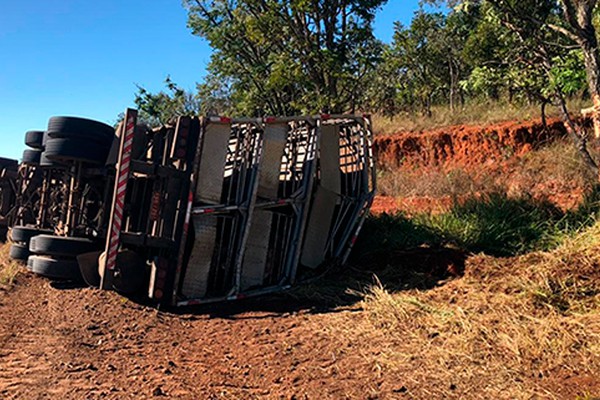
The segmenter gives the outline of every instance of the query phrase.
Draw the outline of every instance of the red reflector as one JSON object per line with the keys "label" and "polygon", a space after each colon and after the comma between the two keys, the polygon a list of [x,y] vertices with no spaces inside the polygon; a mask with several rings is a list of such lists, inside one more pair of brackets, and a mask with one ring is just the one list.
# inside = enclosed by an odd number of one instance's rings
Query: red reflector
{"label": "red reflector", "polygon": [[329,114],[321,114],[321,119],[323,120],[327,120],[331,118],[331,115]]}
{"label": "red reflector", "polygon": [[154,292],[154,298],[159,299],[161,299],[163,296],[163,291],[159,289],[156,289]]}
{"label": "red reflector", "polygon": [[220,122],[223,123],[231,123],[232,121],[232,119],[228,117],[220,117]]}
{"label": "red reflector", "polygon": [[266,117],[265,119],[265,123],[275,123],[277,120],[277,118],[275,117]]}

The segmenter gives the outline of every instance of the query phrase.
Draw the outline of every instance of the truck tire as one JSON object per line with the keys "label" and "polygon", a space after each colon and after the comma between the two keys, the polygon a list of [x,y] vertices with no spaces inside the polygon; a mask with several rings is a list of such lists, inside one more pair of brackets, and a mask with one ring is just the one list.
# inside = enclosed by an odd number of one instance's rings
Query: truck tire
{"label": "truck tire", "polygon": [[64,166],[65,164],[58,161],[51,160],[47,158],[45,150],[44,152],[42,152],[39,165],[43,167],[57,167]]}
{"label": "truck tire", "polygon": [[67,237],[62,237],[44,234],[42,235],[37,235],[31,239],[29,247],[30,253],[53,256],[61,256],[74,257],[81,254],[91,252],[98,249],[100,246],[95,242],[91,240],[83,238]]}
{"label": "truck tire", "polygon": [[51,234],[52,232],[48,230],[44,230],[33,227],[27,226],[16,226],[12,228],[10,234],[10,238],[12,242],[18,242],[25,243],[29,244],[31,238],[38,235],[43,234]]}
{"label": "truck tire", "polygon": [[23,153],[23,158],[22,163],[27,164],[36,165],[40,163],[41,155],[41,151],[39,150],[25,150]]}
{"label": "truck tire", "polygon": [[49,278],[65,280],[71,280],[80,281],[82,280],[77,261],[72,259],[56,259],[48,257],[38,256],[31,256],[30,258],[31,268],[32,272]]}
{"label": "truck tire", "polygon": [[9,253],[9,257],[14,260],[24,261],[28,261],[27,260],[29,256],[30,255],[29,250],[26,244],[14,243],[10,246]]}
{"label": "truck tire", "polygon": [[71,138],[82,139],[86,141],[92,141],[104,146],[109,146],[114,138],[115,134],[114,128],[106,124],[97,121],[75,117],[52,117],[49,121],[47,130],[49,138]]}
{"label": "truck tire", "polygon": [[32,270],[33,262],[33,257],[35,256],[29,256],[27,260],[27,263],[26,268],[31,271]]}
{"label": "truck tire", "polygon": [[4,243],[6,241],[7,237],[7,231],[8,231],[7,227],[3,226],[0,226],[0,243]]}
{"label": "truck tire", "polygon": [[25,144],[30,147],[34,149],[42,150],[43,148],[43,141],[44,131],[28,131],[25,135]]}
{"label": "truck tire", "polygon": [[78,138],[49,138],[46,143],[45,156],[48,160],[57,161],[78,161],[93,164],[105,164],[108,155],[109,148],[98,144],[94,144],[84,139]]}

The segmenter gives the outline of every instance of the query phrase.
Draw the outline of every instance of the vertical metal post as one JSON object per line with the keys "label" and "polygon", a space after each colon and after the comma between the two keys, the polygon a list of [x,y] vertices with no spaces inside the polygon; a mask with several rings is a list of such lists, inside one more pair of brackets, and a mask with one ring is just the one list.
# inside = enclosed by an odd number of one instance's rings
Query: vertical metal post
{"label": "vertical metal post", "polygon": [[125,115],[125,123],[121,134],[115,186],[114,187],[113,201],[111,207],[109,229],[105,250],[106,258],[106,262],[100,266],[102,273],[101,289],[110,289],[112,286],[112,281],[119,245],[119,241],[123,219],[124,207],[124,201],[126,194],[130,168],[132,147],[137,119],[137,110],[127,109]]}

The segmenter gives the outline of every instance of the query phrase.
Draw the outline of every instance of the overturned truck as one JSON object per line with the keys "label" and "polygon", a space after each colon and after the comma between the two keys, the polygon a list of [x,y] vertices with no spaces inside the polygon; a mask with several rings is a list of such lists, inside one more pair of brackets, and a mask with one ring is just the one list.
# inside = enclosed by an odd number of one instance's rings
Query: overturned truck
{"label": "overturned truck", "polygon": [[101,288],[115,288],[125,291],[143,289],[151,299],[176,305],[187,305],[241,298],[285,289],[296,282],[318,275],[328,267],[345,261],[372,201],[375,187],[375,176],[369,119],[365,117],[324,115],[316,117],[246,119],[179,117],[175,124],[136,134],[136,112],[129,109],[118,133],[120,141],[113,198],[105,250],[98,266]]}
{"label": "overturned truck", "polygon": [[[97,245],[95,251],[77,251],[77,260],[81,274],[88,284],[102,288],[143,295],[161,304],[184,306],[237,299],[284,290],[294,284],[320,275],[331,267],[345,263],[374,197],[375,177],[370,120],[367,116],[341,115],[324,115],[308,117],[233,119],[220,117],[179,117],[173,124],[151,129],[138,124],[136,110],[127,110],[124,121],[119,125],[102,174],[104,191],[113,192],[94,203],[99,214],[97,226],[86,240]],[[70,235],[55,228],[53,235]],[[64,245],[68,240],[61,238],[53,240]],[[52,238],[44,235],[43,240],[50,243]],[[34,236],[30,249],[38,244]]]}

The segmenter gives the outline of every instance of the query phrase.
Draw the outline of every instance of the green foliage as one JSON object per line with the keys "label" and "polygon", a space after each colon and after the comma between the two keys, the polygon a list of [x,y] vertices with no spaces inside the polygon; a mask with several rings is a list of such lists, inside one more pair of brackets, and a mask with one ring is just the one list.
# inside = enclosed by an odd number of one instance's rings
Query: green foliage
{"label": "green foliage", "polygon": [[[163,122],[181,113],[221,114],[255,116],[365,111],[378,112],[387,116],[418,112],[429,118],[441,106],[448,106],[453,111],[470,103],[491,100],[520,105],[548,104],[557,96],[570,97],[585,95],[586,77],[582,52],[559,30],[568,27],[557,2],[550,0],[473,0],[451,1],[431,0],[424,3],[442,3],[450,7],[442,12],[418,10],[409,26],[396,23],[392,43],[384,45],[374,38],[372,25],[376,10],[387,0],[346,0],[336,1],[312,0],[184,0],[188,15],[188,25],[193,34],[206,39],[214,49],[205,79],[197,87],[197,93],[186,93],[167,78],[165,90],[154,94],[140,87],[135,102],[152,122]],[[596,11],[594,21],[600,20]]]}
{"label": "green foliage", "polygon": [[583,54],[581,50],[572,50],[561,56],[557,56],[553,58],[553,65],[550,71],[550,84],[546,90],[549,91],[561,90],[566,96],[572,96],[582,92],[586,87],[586,74],[583,61]]}
{"label": "green foliage", "polygon": [[167,77],[165,81],[166,90],[155,94],[149,92],[139,85],[135,98],[135,103],[141,111],[140,118],[151,126],[155,126],[166,123],[180,115],[197,115],[200,109],[200,105],[198,97],[180,88]]}
{"label": "green foliage", "polygon": [[365,77],[374,70],[381,51],[381,45],[372,35],[372,23],[375,11],[386,0],[346,0],[333,2],[320,0],[269,0],[265,1],[245,0],[233,2],[229,0],[201,1],[185,0],[189,15],[188,25],[193,33],[208,40],[214,50],[209,67],[207,80],[200,86],[200,91],[207,100],[207,108],[228,108],[231,114],[257,115],[270,114],[283,115],[301,113],[353,111],[363,102]]}
{"label": "green foliage", "polygon": [[472,198],[461,204],[457,204],[448,213],[437,215],[422,214],[409,218],[401,213],[393,215],[385,214],[368,218],[354,252],[355,260],[364,262],[380,259],[387,259],[389,254],[399,250],[405,250],[424,246],[428,247],[453,246],[466,252],[477,253],[481,252],[496,256],[512,256],[538,250],[547,250],[558,245],[566,238],[593,224],[600,218],[600,188],[595,188],[576,211],[564,212],[549,203],[537,201],[527,197],[511,198],[503,194],[493,194],[476,198]]}

